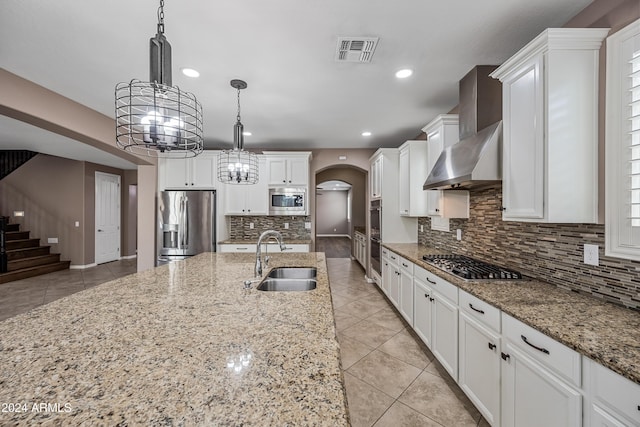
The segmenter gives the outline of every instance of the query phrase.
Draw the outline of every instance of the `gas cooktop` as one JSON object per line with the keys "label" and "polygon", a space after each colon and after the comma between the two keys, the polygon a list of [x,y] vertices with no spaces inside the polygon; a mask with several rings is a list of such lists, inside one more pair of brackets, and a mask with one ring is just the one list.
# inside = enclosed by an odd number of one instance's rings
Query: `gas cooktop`
{"label": "gas cooktop", "polygon": [[426,262],[442,270],[466,280],[517,280],[523,278],[522,274],[517,271],[490,264],[464,255],[424,255],[423,258]]}

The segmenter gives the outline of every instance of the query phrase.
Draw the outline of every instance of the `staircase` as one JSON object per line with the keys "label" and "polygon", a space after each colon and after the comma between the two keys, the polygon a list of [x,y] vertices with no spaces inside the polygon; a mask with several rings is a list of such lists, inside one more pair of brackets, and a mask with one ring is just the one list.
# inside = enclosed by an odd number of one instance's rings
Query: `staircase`
{"label": "staircase", "polygon": [[40,246],[40,239],[34,238],[30,238],[30,231],[19,231],[19,224],[8,224],[5,234],[6,242],[7,264],[7,272],[0,274],[0,284],[36,276],[69,268],[70,261],[60,261],[60,254],[50,254],[50,246]]}

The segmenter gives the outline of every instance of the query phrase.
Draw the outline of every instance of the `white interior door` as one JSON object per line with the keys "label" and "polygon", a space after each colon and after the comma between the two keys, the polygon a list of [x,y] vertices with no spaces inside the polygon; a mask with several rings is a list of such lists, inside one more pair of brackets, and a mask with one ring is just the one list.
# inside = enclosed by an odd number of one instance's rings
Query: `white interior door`
{"label": "white interior door", "polygon": [[96,264],[104,263],[120,259],[120,220],[121,216],[120,195],[120,176],[99,172],[95,172],[95,260]]}

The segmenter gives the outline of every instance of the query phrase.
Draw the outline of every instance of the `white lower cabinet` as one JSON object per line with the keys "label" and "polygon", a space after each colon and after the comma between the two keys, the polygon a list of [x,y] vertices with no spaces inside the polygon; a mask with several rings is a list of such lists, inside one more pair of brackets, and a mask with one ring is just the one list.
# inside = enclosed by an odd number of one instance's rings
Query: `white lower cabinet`
{"label": "white lower cabinet", "polygon": [[[428,348],[432,348],[432,315],[433,307],[432,303],[433,299],[432,293],[432,289],[426,285],[424,281],[415,274],[413,279],[414,287],[414,330],[417,334],[427,346]],[[416,266],[414,270],[424,270],[420,267]]]}
{"label": "white lower cabinet", "polygon": [[585,389],[585,426],[592,427],[640,426],[640,385],[627,379],[594,361],[584,357],[583,362]]}
{"label": "white lower cabinet", "polygon": [[548,427],[582,427],[582,394],[580,390],[581,376],[581,362],[579,354],[549,337],[503,313],[502,318],[503,335],[502,364],[502,424],[506,426],[531,427],[543,426]]}
{"label": "white lower cabinet", "polygon": [[[257,244],[220,244],[220,253],[251,253],[255,254],[257,248]],[[287,252],[299,253],[304,252],[309,252],[309,244],[285,244]],[[262,244],[262,251],[263,255],[266,253],[277,253],[282,252],[279,245],[275,243]]]}
{"label": "white lower cabinet", "polygon": [[414,322],[413,281],[413,274],[414,264],[404,258],[400,257],[399,262],[399,310],[401,315],[402,315],[409,325],[413,327]]}
{"label": "white lower cabinet", "polygon": [[500,425],[500,362],[501,342],[500,335],[486,327],[461,310],[459,321],[459,375],[458,382],[461,388],[474,404],[484,417],[492,426]]}
{"label": "white lower cabinet", "polygon": [[396,308],[400,307],[399,306],[400,296],[400,283],[401,277],[399,265],[399,256],[391,251],[389,254],[389,267],[387,271],[388,275],[386,277],[388,285],[388,292],[387,296]]}
{"label": "white lower cabinet", "polygon": [[366,236],[358,231],[354,232],[353,245],[353,253],[355,258],[362,267],[366,269],[367,250],[366,249]]}
{"label": "white lower cabinet", "polygon": [[391,279],[390,274],[391,267],[389,263],[390,259],[389,258],[389,250],[385,248],[381,248],[381,279],[379,285],[384,294],[388,296],[389,292],[389,284]]}

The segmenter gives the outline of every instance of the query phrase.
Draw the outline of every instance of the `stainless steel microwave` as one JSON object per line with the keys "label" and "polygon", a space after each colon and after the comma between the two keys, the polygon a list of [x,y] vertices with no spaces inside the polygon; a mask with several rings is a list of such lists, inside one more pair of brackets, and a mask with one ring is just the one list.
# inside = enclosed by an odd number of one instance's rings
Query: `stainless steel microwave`
{"label": "stainless steel microwave", "polygon": [[270,215],[306,215],[306,190],[303,188],[271,188],[269,191],[269,211]]}

